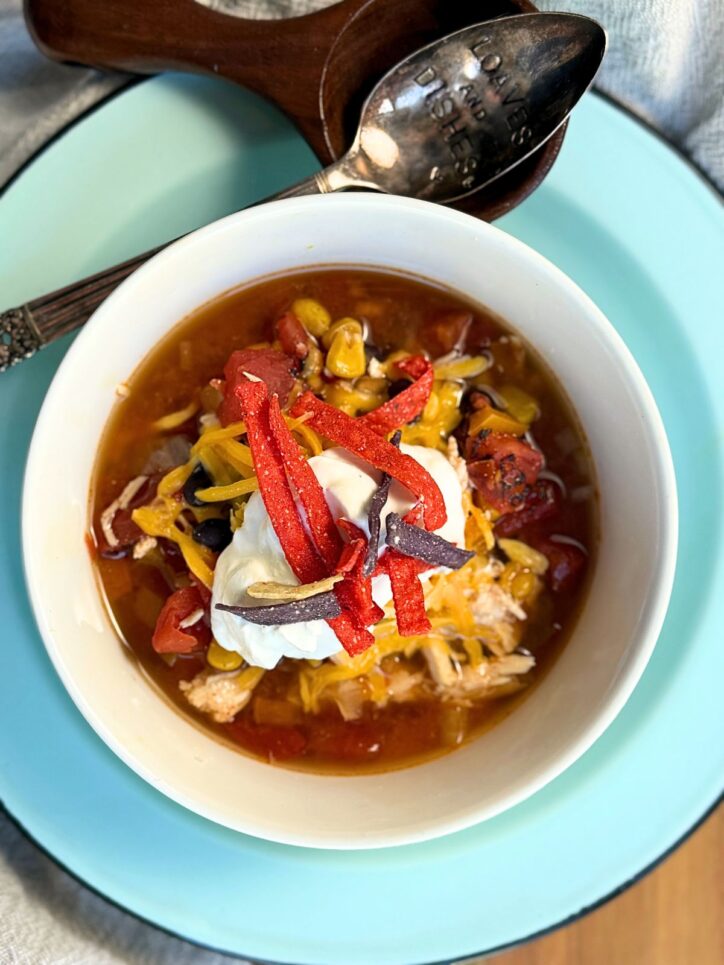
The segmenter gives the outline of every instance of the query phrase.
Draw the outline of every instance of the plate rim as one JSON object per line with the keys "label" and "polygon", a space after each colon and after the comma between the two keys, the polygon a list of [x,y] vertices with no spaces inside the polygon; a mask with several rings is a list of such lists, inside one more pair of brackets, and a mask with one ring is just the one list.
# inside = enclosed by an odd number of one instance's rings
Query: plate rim
{"label": "plate rim", "polygon": [[[449,958],[426,961],[423,965],[452,965],[495,954],[528,944],[578,921],[607,904],[633,887],[666,861],[702,827],[724,802],[724,787],[706,807],[701,815],[672,843],[658,856],[633,875],[589,905],[584,906],[567,917],[536,931],[506,943],[465,954],[462,958]],[[186,942],[194,947],[235,958],[244,957],[243,953],[232,951],[197,940],[151,920],[104,893],[71,869],[36,839],[24,826],[22,822],[0,799],[0,811],[23,836],[29,842],[73,880],[112,907],[167,936]],[[666,135],[628,105],[595,85],[589,93],[630,119],[676,156],[719,201],[724,202],[724,192],[707,172]],[[131,89],[158,78],[160,75],[132,77],[129,82],[112,91],[81,113],[33,152],[0,188],[0,200],[32,164],[71,130],[111,102]],[[269,965],[296,965],[274,959],[262,959]],[[251,963],[263,961],[246,956]]]}

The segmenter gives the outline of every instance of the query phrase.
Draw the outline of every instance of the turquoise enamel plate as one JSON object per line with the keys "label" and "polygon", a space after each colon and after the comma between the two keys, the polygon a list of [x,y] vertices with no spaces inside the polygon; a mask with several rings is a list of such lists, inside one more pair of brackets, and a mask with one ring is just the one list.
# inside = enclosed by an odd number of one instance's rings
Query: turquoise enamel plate
{"label": "turquoise enamel plate", "polygon": [[[559,265],[598,302],[631,348],[652,387],[666,424],[678,474],[681,526],[679,565],[670,611],[655,653],[630,702],[603,737],[572,768],[525,803],[475,828],[427,844],[373,852],[321,852],[274,845],[225,830],[170,802],[121,763],[83,720],[57,679],[33,622],[23,581],[19,534],[22,473],[31,430],[45,391],[69,342],[62,341],[0,378],[0,590],[3,672],[0,676],[0,793],[4,805],[34,840],[77,876],[114,902],[175,934],[232,953],[276,961],[341,965],[434,962],[489,951],[549,929],[609,896],[656,861],[699,821],[718,798],[723,773],[724,556],[721,552],[724,324],[724,217],[712,189],[663,143],[611,104],[590,94],[576,111],[560,158],[542,188],[499,224]],[[316,164],[304,142],[275,111],[249,94],[207,79],[167,76],[135,86],[87,117],[49,147],[13,182],[0,201],[0,305],[13,305],[229,212],[310,173]],[[64,466],[48,465],[48,487]]]}

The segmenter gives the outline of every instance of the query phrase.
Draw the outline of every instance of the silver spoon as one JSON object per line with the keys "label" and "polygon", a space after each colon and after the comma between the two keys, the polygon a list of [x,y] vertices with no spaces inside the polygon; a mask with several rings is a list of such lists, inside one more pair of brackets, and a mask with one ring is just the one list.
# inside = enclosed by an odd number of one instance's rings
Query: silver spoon
{"label": "silver spoon", "polygon": [[[441,203],[459,200],[495,180],[531,154],[559,128],[593,80],[605,52],[606,36],[600,25],[586,16],[552,13],[533,13],[506,17],[471,26],[433,42],[400,62],[378,82],[362,108],[360,128],[348,153],[327,168],[264,201],[357,188],[415,197]],[[34,354],[37,350],[82,325],[107,296],[138,267],[166,245],[0,314],[0,372]]]}

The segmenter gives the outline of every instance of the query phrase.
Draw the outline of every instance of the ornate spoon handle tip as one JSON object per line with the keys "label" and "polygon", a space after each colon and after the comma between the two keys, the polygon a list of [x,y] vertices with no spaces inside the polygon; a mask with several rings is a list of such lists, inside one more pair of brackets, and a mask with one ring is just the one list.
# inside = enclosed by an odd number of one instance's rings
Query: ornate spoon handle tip
{"label": "ornate spoon handle tip", "polygon": [[26,306],[6,310],[0,314],[0,372],[31,356],[44,344],[36,328],[31,314]]}
{"label": "ornate spoon handle tip", "polygon": [[166,245],[163,245],[124,262],[22,305],[0,313],[0,372],[32,356],[35,352],[64,335],[82,326],[105,299],[123,280]]}

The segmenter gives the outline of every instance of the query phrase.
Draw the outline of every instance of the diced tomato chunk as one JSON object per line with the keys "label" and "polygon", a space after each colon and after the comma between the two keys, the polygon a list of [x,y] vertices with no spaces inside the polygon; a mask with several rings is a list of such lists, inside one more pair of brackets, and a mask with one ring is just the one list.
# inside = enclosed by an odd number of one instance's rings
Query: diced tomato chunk
{"label": "diced tomato chunk", "polygon": [[466,439],[465,450],[471,483],[481,492],[487,503],[499,512],[505,514],[519,510],[524,504],[528,488],[534,485],[543,466],[543,458],[540,452],[524,441],[510,434],[483,430],[479,435]]}
{"label": "diced tomato chunk", "polygon": [[587,558],[584,552],[578,547],[569,543],[559,542],[552,539],[536,540],[536,548],[548,558],[549,566],[546,576],[553,592],[564,592],[570,590],[582,575],[585,569]]}
{"label": "diced tomato chunk", "polygon": [[270,761],[280,761],[292,759],[303,754],[307,746],[307,739],[302,731],[297,727],[277,725],[257,725],[244,715],[225,725],[225,729],[232,739],[251,752]]}
{"label": "diced tomato chunk", "polygon": [[202,649],[209,644],[211,635],[210,630],[205,620],[201,618],[188,628],[180,629],[180,624],[197,610],[205,608],[203,599],[197,587],[192,585],[177,590],[168,597],[158,617],[152,640],[153,649],[159,653],[183,654]]}
{"label": "diced tomato chunk", "polygon": [[302,324],[293,312],[287,311],[276,321],[275,326],[277,336],[284,352],[293,359],[301,360],[305,358],[309,351],[309,338]]}
{"label": "diced tomato chunk", "polygon": [[223,388],[224,397],[218,409],[218,416],[223,426],[243,419],[243,407],[235,391],[239,384],[247,380],[244,373],[248,373],[265,383],[270,394],[276,393],[279,397],[280,405],[285,405],[294,384],[294,377],[291,372],[294,360],[282,352],[272,349],[261,348],[240,350],[232,353],[224,368],[225,382]]}
{"label": "diced tomato chunk", "polygon": [[560,510],[560,491],[550,481],[540,480],[526,492],[524,501],[520,507],[515,511],[507,513],[499,518],[495,524],[494,530],[496,537],[508,537],[520,533],[528,527],[554,517]]}

